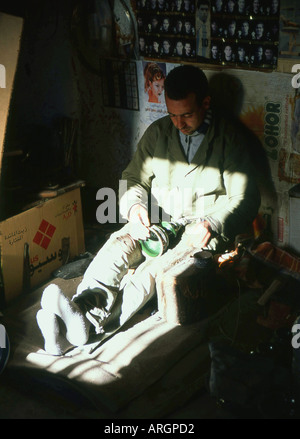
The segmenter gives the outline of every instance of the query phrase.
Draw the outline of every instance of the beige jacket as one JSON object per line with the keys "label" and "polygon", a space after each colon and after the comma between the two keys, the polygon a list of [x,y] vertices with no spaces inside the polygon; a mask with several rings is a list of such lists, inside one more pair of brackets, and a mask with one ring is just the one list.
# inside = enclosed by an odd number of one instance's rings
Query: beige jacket
{"label": "beige jacket", "polygon": [[255,174],[247,145],[247,140],[232,123],[221,119],[213,119],[202,143],[191,163],[188,163],[181,147],[178,131],[168,115],[154,122],[148,127],[140,141],[132,160],[122,175],[122,179],[127,181],[127,190],[120,199],[120,214],[126,218],[131,207],[137,203],[147,206],[150,212],[151,222],[157,222],[157,205],[161,207],[167,216],[162,219],[168,219],[169,214],[175,220],[182,217],[191,220],[202,218],[208,219],[214,231],[226,240],[232,240],[237,234],[245,232],[257,214],[260,203],[260,194],[256,184]]}

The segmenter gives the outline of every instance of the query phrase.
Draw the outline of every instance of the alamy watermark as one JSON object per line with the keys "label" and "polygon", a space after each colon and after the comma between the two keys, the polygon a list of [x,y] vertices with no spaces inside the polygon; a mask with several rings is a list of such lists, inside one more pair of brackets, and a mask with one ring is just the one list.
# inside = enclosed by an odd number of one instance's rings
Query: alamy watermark
{"label": "alamy watermark", "polygon": [[3,371],[7,363],[9,355],[9,346],[7,334],[5,328],[1,323],[0,326],[0,373]]}
{"label": "alamy watermark", "polygon": [[[291,341],[292,347],[297,350],[300,346],[300,324],[294,324],[291,329],[293,336]],[[300,64],[296,64],[292,66],[291,72],[296,74],[292,77],[291,84],[293,88],[298,89],[300,86]]]}
{"label": "alamy watermark", "polygon": [[6,88],[6,70],[4,65],[0,64],[0,88]]}
{"label": "alamy watermark", "polygon": [[291,330],[292,334],[294,334],[291,341],[292,346],[294,349],[298,349],[300,346],[300,323],[299,325],[298,323],[293,325]]}
{"label": "alamy watermark", "polygon": [[293,64],[291,71],[292,73],[296,73],[297,74],[293,76],[291,82],[293,88],[299,88],[300,86],[300,82],[297,80],[300,80],[300,64],[295,64],[294,66]]}
{"label": "alamy watermark", "polygon": [[7,348],[6,333],[5,327],[1,324],[0,325],[0,349],[4,349]]}
{"label": "alamy watermark", "polygon": [[[190,217],[204,217],[204,190],[201,188],[192,188],[186,187],[181,189],[178,187],[169,190],[169,188],[152,188],[149,195],[146,190],[131,188],[127,189],[127,180],[120,180],[118,194],[111,188],[105,187],[98,190],[95,199],[102,202],[96,210],[96,219],[100,224],[111,223],[127,223],[127,218],[117,213],[117,203],[122,211],[126,211],[128,206],[132,205],[131,199],[139,200],[138,203],[144,205],[150,213],[150,220],[153,225],[161,221],[171,221],[172,217],[180,217],[182,212],[187,212]],[[163,205],[163,209],[159,208]],[[172,216],[168,212],[172,212]]]}

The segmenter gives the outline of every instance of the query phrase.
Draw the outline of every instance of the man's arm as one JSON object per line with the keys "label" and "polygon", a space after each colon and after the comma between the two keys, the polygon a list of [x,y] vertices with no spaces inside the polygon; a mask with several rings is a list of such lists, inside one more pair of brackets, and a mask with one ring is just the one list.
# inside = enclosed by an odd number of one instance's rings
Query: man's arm
{"label": "man's arm", "polygon": [[153,177],[152,164],[152,160],[156,141],[153,133],[153,129],[149,127],[144,134],[138,144],[137,149],[131,161],[122,174],[122,180],[125,180],[127,185],[125,193],[121,196],[120,203],[120,212],[122,216],[128,220],[131,226],[130,234],[135,239],[146,239],[150,235],[149,230],[150,222],[148,214],[148,196],[151,190],[151,182]]}
{"label": "man's arm", "polygon": [[211,217],[207,218],[211,225],[216,228],[216,232],[222,236],[225,240],[233,240],[235,236],[248,230],[258,212],[261,200],[256,178],[255,171],[251,154],[247,145],[247,139],[237,130],[233,131],[229,134],[225,134],[224,143],[223,172],[223,180],[227,195],[227,201],[225,205]]}

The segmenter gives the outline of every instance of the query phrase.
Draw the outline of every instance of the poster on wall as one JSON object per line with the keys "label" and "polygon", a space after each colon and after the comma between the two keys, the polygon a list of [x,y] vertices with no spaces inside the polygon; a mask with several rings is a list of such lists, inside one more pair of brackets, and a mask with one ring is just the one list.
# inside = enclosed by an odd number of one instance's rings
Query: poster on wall
{"label": "poster on wall", "polygon": [[180,61],[192,61],[252,69],[273,69],[277,68],[278,52],[280,7],[279,0],[139,0],[137,4],[137,16],[139,55],[146,58]]}
{"label": "poster on wall", "polygon": [[279,0],[212,0],[210,21],[211,29],[211,35],[210,43],[211,47],[210,56],[211,62],[254,68],[273,68],[277,67],[279,35]]}
{"label": "poster on wall", "polygon": [[142,60],[144,61],[137,61],[137,68],[139,88],[139,96],[140,100],[139,104],[140,110],[140,121],[147,126],[159,118],[168,114],[165,102],[164,93],[164,81],[170,70],[179,65],[180,64],[173,64],[150,60],[150,61]]}
{"label": "poster on wall", "polygon": [[280,32],[279,55],[282,58],[288,58],[295,59],[300,57],[300,5],[299,0],[281,0],[280,13]]}
{"label": "poster on wall", "polygon": [[287,245],[289,241],[289,196],[288,192],[292,185],[300,184],[300,151],[295,151],[294,140],[300,129],[299,120],[294,122],[295,104],[295,90],[291,84],[291,75],[285,75],[275,72],[266,74],[262,72],[249,72],[241,70],[230,70],[230,74],[236,75],[243,85],[244,100],[240,116],[243,123],[251,129],[261,142],[267,156],[277,197],[277,203],[275,207],[269,198],[262,197],[262,209],[266,215],[272,218],[273,225],[272,229],[276,232],[275,240],[279,244]]}
{"label": "poster on wall", "polygon": [[137,8],[136,12],[137,16],[138,37],[139,53],[140,57],[161,58],[165,60],[174,60],[195,61],[196,57],[195,38],[195,0],[141,0],[137,2]]}

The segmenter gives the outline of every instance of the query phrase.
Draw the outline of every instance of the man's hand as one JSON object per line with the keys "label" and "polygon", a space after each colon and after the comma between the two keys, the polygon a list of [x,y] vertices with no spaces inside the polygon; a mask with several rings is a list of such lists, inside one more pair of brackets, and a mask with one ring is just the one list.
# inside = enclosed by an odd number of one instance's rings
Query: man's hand
{"label": "man's hand", "polygon": [[206,247],[209,242],[212,235],[211,227],[210,226],[209,222],[205,220],[206,221],[196,222],[189,225],[188,229],[186,229],[186,244],[194,247],[200,249],[204,247]]}
{"label": "man's hand", "polygon": [[130,230],[129,232],[132,238],[136,240],[143,240],[147,239],[150,235],[149,229],[150,223],[147,209],[140,205],[136,204],[130,209],[129,218],[129,224]]}

